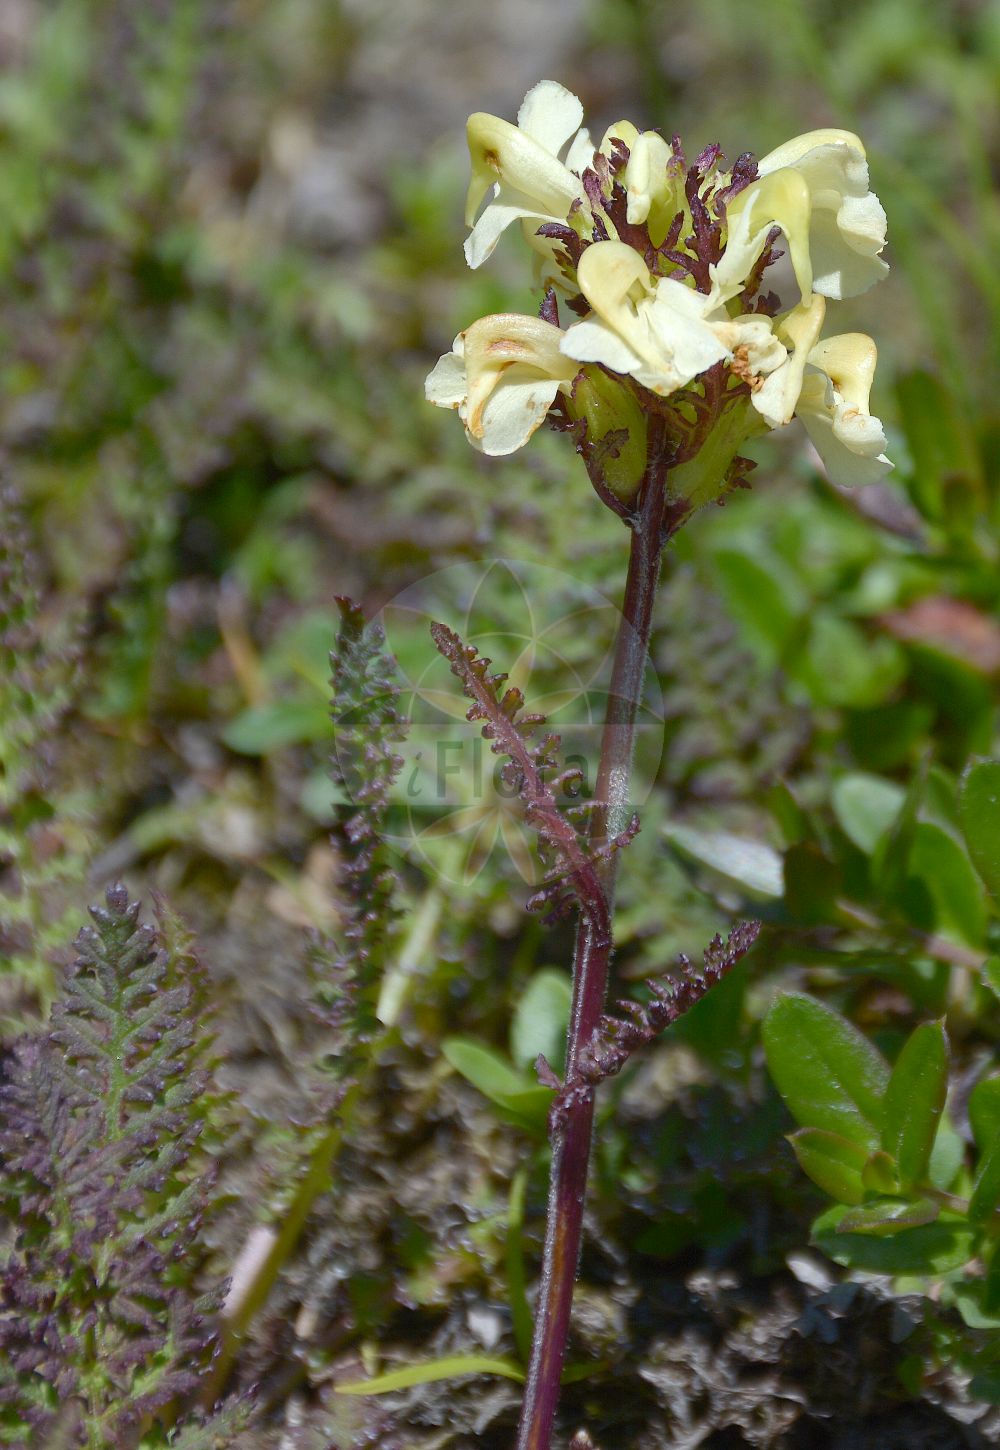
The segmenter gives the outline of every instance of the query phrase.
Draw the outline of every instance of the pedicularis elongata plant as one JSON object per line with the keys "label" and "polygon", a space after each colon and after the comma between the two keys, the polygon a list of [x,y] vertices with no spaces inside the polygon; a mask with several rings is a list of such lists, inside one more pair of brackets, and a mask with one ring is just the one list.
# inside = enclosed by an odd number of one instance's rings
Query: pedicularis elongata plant
{"label": "pedicularis elongata plant", "polygon": [[[539,1073],[556,1091],[550,1122],[552,1162],[543,1265],[517,1450],[549,1450],[557,1404],[578,1258],[597,1083],[701,996],[751,945],[756,928],[745,924],[706,952],[704,969],[652,987],[650,1004],[604,1016],[611,953],[617,849],[638,829],[628,801],[635,724],[663,547],[696,508],[745,484],[753,463],[739,453],[746,440],[800,417],[833,482],[846,485],[874,482],[889,469],[882,426],[868,408],[877,347],[864,333],[821,336],[828,302],[864,292],[884,275],[885,213],[869,186],[865,150],[857,135],[829,128],[796,137],[758,161],[747,152],[728,169],[717,144],[688,164],[680,142],[622,121],[594,148],[577,97],[553,81],[542,81],[525,96],[516,125],[480,112],[467,122],[473,172],[466,207],[468,263],[480,267],[510,224],[519,221],[543,296],[537,315],[503,314],[479,318],[461,333],[427,379],[428,401],[458,411],[471,445],[492,456],[519,449],[545,420],[571,436],[597,495],[631,531],[630,552],[594,801],[584,833],[555,805],[553,736],[532,749],[525,740],[538,720],[520,713],[523,700],[450,632],[438,626],[436,638],[500,755],[557,870],[545,896],[575,903],[578,914],[565,1079],[540,1062]],[[781,239],[790,263],[781,298],[769,289]]]}

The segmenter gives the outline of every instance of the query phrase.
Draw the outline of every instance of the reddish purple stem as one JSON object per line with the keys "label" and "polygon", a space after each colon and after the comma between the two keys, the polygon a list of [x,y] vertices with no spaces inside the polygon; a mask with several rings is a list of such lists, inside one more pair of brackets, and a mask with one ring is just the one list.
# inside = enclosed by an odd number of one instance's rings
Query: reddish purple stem
{"label": "reddish purple stem", "polygon": [[[631,549],[602,744],[591,837],[598,846],[621,830],[628,813],[628,789],[634,748],[636,715],[641,696],[663,545],[687,512],[671,516],[665,490],[670,450],[662,420],[651,416],[646,470],[631,524]],[[570,1096],[563,1112],[552,1116],[552,1159],[542,1273],[536,1310],[533,1343],[516,1450],[550,1450],[571,1315],[573,1292],[581,1246],[583,1215],[593,1125],[594,1089],[589,1086]],[[603,910],[580,911],[573,963],[574,990],[567,1044],[566,1081],[575,1079],[578,1058],[596,1030],[604,1014],[613,941],[610,927],[617,859],[614,854],[602,865]]]}

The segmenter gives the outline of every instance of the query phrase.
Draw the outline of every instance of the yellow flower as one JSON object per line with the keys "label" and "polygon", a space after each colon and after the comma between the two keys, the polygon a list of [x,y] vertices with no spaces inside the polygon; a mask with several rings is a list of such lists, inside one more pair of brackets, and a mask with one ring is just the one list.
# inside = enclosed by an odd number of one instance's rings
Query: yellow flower
{"label": "yellow flower", "polygon": [[861,139],[849,132],[827,128],[799,136],[768,154],[758,164],[758,180],[738,194],[728,206],[728,237],[725,253],[713,270],[713,279],[722,297],[734,297],[762,252],[770,229],[777,225],[783,232],[803,301],[814,292],[836,299],[862,294],[889,271],[880,255],[886,240],[886,216],[878,199],[869,189],[868,165]]}
{"label": "yellow flower", "polygon": [[[582,215],[589,218],[590,210],[577,172],[590,163],[594,148],[586,129],[581,129],[584,111],[578,98],[555,81],[543,80],[528,91],[520,108],[516,126],[488,113],[474,113],[468,119],[467,134],[473,170],[466,200],[466,224],[473,228],[464,246],[468,264],[475,269],[491,255],[501,234],[515,219],[533,223],[525,228],[530,241],[537,226],[547,222],[565,225],[576,202]],[[491,199],[476,221],[480,206],[487,194]]]}
{"label": "yellow flower", "polygon": [[682,187],[668,168],[674,159],[673,149],[660,134],[654,131],[640,132],[630,121],[620,121],[607,130],[599,150],[610,159],[614,141],[622,141],[629,149],[629,158],[620,176],[627,193],[627,220],[630,225],[647,225],[652,243],[660,246],[676,213],[686,205]]}
{"label": "yellow flower", "polygon": [[880,420],[869,413],[869,397],[877,359],[877,349],[873,339],[862,333],[847,333],[822,340],[810,349],[807,368],[796,410],[833,483],[843,486],[865,485],[877,481],[893,467],[885,455],[886,437]]}
{"label": "yellow flower", "polygon": [[536,317],[517,314],[495,314],[478,320],[455,338],[452,351],[441,358],[426,380],[426,399],[437,406],[457,409],[471,444],[490,456],[506,455],[523,446],[545,418],[560,389],[568,393],[577,369],[560,352],[561,329]]}
{"label": "yellow flower", "polygon": [[599,363],[613,372],[629,375],[652,392],[666,397],[720,361],[732,359],[738,352],[746,369],[756,375],[771,372],[785,360],[785,349],[773,334],[770,318],[758,315],[730,318],[714,295],[706,295],[673,278],[654,278],[637,252],[620,241],[595,242],[584,251],[578,270],[578,283],[593,315],[570,327],[561,341],[563,354],[578,361]]}
{"label": "yellow flower", "polygon": [[781,426],[799,416],[832,481],[845,487],[874,482],[893,467],[884,452],[886,441],[881,422],[869,413],[869,397],[878,354],[873,339],[857,332],[819,340],[826,309],[825,298],[815,295],[773,323],[773,336],[785,355],[777,368],[761,367],[750,354],[747,369],[752,405],[771,429]]}

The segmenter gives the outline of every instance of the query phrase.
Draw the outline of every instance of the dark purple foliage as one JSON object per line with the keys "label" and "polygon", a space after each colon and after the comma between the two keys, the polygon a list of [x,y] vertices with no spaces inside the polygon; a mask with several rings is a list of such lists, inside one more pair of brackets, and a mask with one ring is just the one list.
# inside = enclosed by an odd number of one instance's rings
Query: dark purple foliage
{"label": "dark purple foliage", "polygon": [[701,969],[693,969],[688,958],[682,956],[678,962],[678,975],[666,980],[649,979],[646,984],[652,999],[644,1005],[629,999],[616,1003],[617,1015],[605,1015],[590,1040],[583,1048],[577,1061],[578,1082],[593,1085],[619,1072],[635,1051],[646,1045],[689,1010],[739,962],[755,943],[760,929],[758,921],[743,921],[734,927],[725,943],[717,935],[705,950]]}
{"label": "dark purple foliage", "polygon": [[0,1206],[18,1226],[13,1251],[0,1269],[0,1428],[56,1434],[65,1445],[92,1444],[95,1432],[113,1450],[133,1446],[157,1412],[193,1393],[212,1350],[214,1296],[200,1297],[192,1283],[202,1261],[197,1236],[212,1199],[212,1173],[195,1155],[206,1115],[214,1101],[206,1059],[212,1041],[204,1025],[205,977],[178,922],[161,906],[158,929],[138,924],[139,906],[117,885],[77,940],[78,953],[48,1030],[15,1043],[0,1096]]}
{"label": "dark purple foliage", "polygon": [[591,811],[588,806],[560,809],[557,796],[575,797],[582,776],[578,768],[563,769],[558,755],[560,740],[556,734],[544,731],[535,745],[529,739],[540,732],[546,720],[540,713],[523,713],[524,697],[516,687],[503,688],[508,675],[489,672],[490,661],[443,624],[435,623],[430,628],[436,647],[447,660],[472,704],[466,718],[482,722],[482,736],[491,743],[492,753],[508,757],[500,773],[504,784],[517,792],[524,804],[525,818],[536,832],[548,879],[529,901],[529,909],[546,908],[550,919],[560,915],[575,902],[598,935],[610,935],[609,911],[600,872],[601,863],[631,840],[639,829],[635,816],[626,831],[600,848],[593,848],[582,831]]}

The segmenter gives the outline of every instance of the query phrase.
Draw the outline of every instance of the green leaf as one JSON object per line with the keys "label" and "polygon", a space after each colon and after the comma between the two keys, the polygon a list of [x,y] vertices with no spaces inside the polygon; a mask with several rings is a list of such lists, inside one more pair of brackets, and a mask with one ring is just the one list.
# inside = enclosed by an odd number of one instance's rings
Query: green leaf
{"label": "green leaf", "polygon": [[732,547],[714,550],[713,559],[716,579],[731,612],[748,642],[766,664],[775,665],[791,640],[807,607],[807,601],[801,586],[789,568],[775,554],[762,560],[753,553]]}
{"label": "green leaf", "polygon": [[978,1169],[969,1203],[968,1214],[970,1222],[980,1225],[986,1222],[993,1214],[1000,1202],[1000,1139],[996,1139],[986,1150]]}
{"label": "green leaf", "polygon": [[834,784],[831,797],[832,806],[839,824],[852,843],[867,855],[871,854],[881,836],[889,829],[899,813],[905,797],[905,791],[895,783],[878,776],[862,772],[857,772],[841,776]]}
{"label": "green leaf", "polygon": [[969,765],[962,776],[959,797],[959,810],[962,827],[971,858],[979,874],[995,899],[1000,900],[1000,760],[978,760]]}
{"label": "green leaf", "polygon": [[968,1109],[970,1124],[977,1147],[984,1153],[1000,1136],[1000,1075],[991,1075],[980,1079],[971,1092]]}
{"label": "green leaf", "polygon": [[907,790],[901,807],[886,834],[880,838],[872,856],[873,877],[881,892],[888,898],[896,897],[902,889],[909,871],[909,858],[926,781],[927,769],[926,761],[915,774]]}
{"label": "green leaf", "polygon": [[862,1181],[865,1191],[883,1196],[895,1196],[899,1194],[900,1186],[897,1165],[887,1152],[877,1150],[866,1161],[862,1174]]}
{"label": "green leaf", "polygon": [[565,1057],[565,1040],[572,996],[572,983],[568,974],[555,968],[544,968],[536,973],[527,985],[514,1011],[510,1033],[511,1058],[518,1067],[527,1070],[532,1068],[539,1054],[543,1054],[557,1072],[561,1072]]}
{"label": "green leaf", "polygon": [[528,1076],[517,1071],[495,1051],[474,1040],[456,1037],[446,1039],[442,1046],[442,1053],[451,1066],[490,1100],[531,1127],[544,1129],[546,1117],[552,1101],[552,1090],[535,1082]]}
{"label": "green leaf", "polygon": [[862,1176],[868,1156],[865,1148],[841,1135],[820,1128],[801,1128],[788,1138],[801,1168],[818,1187],[841,1203],[849,1205],[861,1204],[866,1196]]}
{"label": "green leaf", "polygon": [[513,1175],[509,1192],[505,1257],[508,1297],[514,1335],[520,1357],[526,1364],[530,1355],[533,1325],[531,1308],[528,1301],[523,1238],[526,1193],[528,1177],[527,1168],[521,1167]]}
{"label": "green leaf", "polygon": [[994,996],[1000,999],[1000,957],[990,956],[983,964],[981,971],[981,977],[984,985],[992,992]]}
{"label": "green leaf", "polygon": [[750,897],[780,899],[784,889],[781,854],[765,843],[723,832],[703,832],[688,826],[670,824],[663,828],[666,839],[684,855],[716,872],[741,888]]}
{"label": "green leaf", "polygon": [[894,1232],[886,1236],[841,1232],[838,1228],[843,1217],[858,1211],[835,1205],[816,1220],[812,1228],[812,1242],[836,1262],[866,1272],[894,1275],[934,1275],[946,1273],[969,1262],[975,1254],[976,1234],[964,1218],[942,1214],[936,1222]]}
{"label": "green leaf", "polygon": [[806,646],[789,667],[789,673],[806,687],[816,704],[840,707],[866,708],[878,705],[892,693],[907,671],[903,653],[896,641],[885,636],[869,639],[856,624],[821,607],[812,614]]}
{"label": "green leaf", "polygon": [[954,1127],[947,1111],[942,1112],[930,1158],[927,1176],[933,1186],[942,1190],[950,1189],[965,1160],[965,1143]]}
{"label": "green leaf", "polygon": [[938,1204],[928,1199],[920,1199],[908,1202],[886,1198],[851,1209],[842,1216],[838,1223],[838,1232],[882,1236],[892,1235],[901,1231],[933,1223],[939,1217],[940,1209]]}
{"label": "green leaf", "polygon": [[909,486],[915,504],[928,519],[939,523],[945,516],[945,500],[949,483],[959,473],[975,479],[981,469],[973,439],[952,390],[936,376],[925,370],[915,370],[897,379],[896,388],[901,423],[905,433],[912,464],[912,473]]}
{"label": "green leaf", "polygon": [[289,745],[328,740],[332,729],[327,705],[321,696],[305,699],[294,698],[271,702],[249,708],[233,719],[222,732],[222,739],[231,750],[247,755],[265,755],[274,750]]}
{"label": "green leaf", "polygon": [[766,1016],[762,1032],[769,1070],[792,1115],[803,1126],[824,1129],[847,1138],[871,1152],[880,1146],[881,1101],[890,1077],[888,1064],[874,1046],[844,1017],[811,997],[793,993],[778,998]]}
{"label": "green leaf", "polygon": [[1000,1246],[995,1239],[991,1251],[983,1251],[987,1257],[986,1272],[981,1285],[981,1306],[984,1313],[991,1315],[1000,1315]]}
{"label": "green leaf", "polygon": [[523,1370],[513,1360],[474,1355],[453,1355],[412,1365],[365,1380],[334,1384],[335,1393],[345,1395],[377,1395],[442,1380],[482,1374],[498,1375],[523,1384],[525,1377]]}
{"label": "green leaf", "polygon": [[924,1180],[948,1089],[948,1049],[943,1023],[935,1022],[919,1025],[905,1044],[894,1067],[885,1093],[882,1144],[898,1165],[901,1186],[905,1190]]}
{"label": "green leaf", "polygon": [[942,825],[920,820],[914,830],[908,863],[911,876],[922,882],[933,905],[936,930],[975,949],[984,947],[987,927],[987,905],[982,885],[962,845]]}

